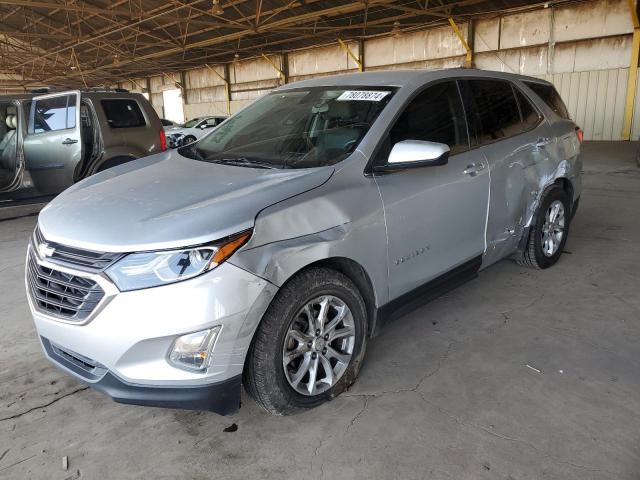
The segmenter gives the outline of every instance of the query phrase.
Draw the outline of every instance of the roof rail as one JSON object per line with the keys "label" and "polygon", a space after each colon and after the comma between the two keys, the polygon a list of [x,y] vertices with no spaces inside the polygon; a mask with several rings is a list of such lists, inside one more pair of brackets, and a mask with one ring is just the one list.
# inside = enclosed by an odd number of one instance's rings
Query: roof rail
{"label": "roof rail", "polygon": [[[101,86],[102,87],[93,87],[83,88],[79,90],[82,92],[107,92],[126,93],[130,93],[129,89],[119,88],[113,88]],[[42,94],[58,92],[62,92],[68,90],[70,90],[58,87],[41,87],[30,90],[30,93],[37,94]]]}

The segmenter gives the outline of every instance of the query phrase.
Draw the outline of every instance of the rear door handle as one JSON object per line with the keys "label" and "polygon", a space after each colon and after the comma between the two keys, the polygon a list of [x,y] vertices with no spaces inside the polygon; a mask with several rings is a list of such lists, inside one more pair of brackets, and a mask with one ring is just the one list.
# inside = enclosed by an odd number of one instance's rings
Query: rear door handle
{"label": "rear door handle", "polygon": [[67,138],[61,143],[64,145],[69,145],[73,144],[78,143],[78,141],[77,139]]}
{"label": "rear door handle", "polygon": [[542,147],[550,145],[554,141],[550,138],[542,137],[538,139],[535,145],[537,147]]}

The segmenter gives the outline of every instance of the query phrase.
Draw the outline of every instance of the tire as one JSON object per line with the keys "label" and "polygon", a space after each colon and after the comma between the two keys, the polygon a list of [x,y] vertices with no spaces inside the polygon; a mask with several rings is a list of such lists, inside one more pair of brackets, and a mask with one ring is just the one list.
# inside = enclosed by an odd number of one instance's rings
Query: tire
{"label": "tire", "polygon": [[[569,231],[571,212],[571,202],[567,193],[560,186],[553,186],[546,191],[534,217],[529,233],[528,241],[524,251],[518,260],[518,264],[536,269],[545,269],[551,267],[557,262],[563,251]],[[553,218],[552,208],[554,209],[561,204],[562,223],[559,212],[553,222],[549,222],[549,218]],[[559,231],[556,227],[562,227],[562,234],[560,238],[557,233],[548,234],[544,232],[550,228],[553,233]],[[545,238],[551,238],[553,242],[545,241]]]}
{"label": "tire", "polygon": [[181,145],[184,146],[185,146],[196,141],[196,137],[195,137],[192,135],[187,135],[183,140]]}
{"label": "tire", "polygon": [[[367,334],[367,317],[365,303],[356,286],[343,274],[327,268],[310,268],[299,273],[286,283],[277,294],[268,308],[255,334],[245,364],[243,383],[247,391],[263,409],[274,415],[286,415],[315,407],[340,394],[354,382],[360,368],[365,351]],[[311,331],[305,306],[320,299],[327,299],[325,336]],[[305,362],[315,367],[316,378],[324,381],[312,382],[310,376],[313,368],[309,368],[294,388],[296,373],[304,372]],[[342,312],[344,316],[329,336],[329,328]],[[347,362],[340,363],[334,353],[350,357]],[[321,313],[313,307],[314,323]],[[285,366],[285,355],[294,359]],[[345,335],[341,338],[331,341],[332,335]],[[331,369],[332,382],[327,374],[327,368]],[[346,336],[351,327],[354,336]],[[344,310],[340,305],[346,306],[349,310]]]}

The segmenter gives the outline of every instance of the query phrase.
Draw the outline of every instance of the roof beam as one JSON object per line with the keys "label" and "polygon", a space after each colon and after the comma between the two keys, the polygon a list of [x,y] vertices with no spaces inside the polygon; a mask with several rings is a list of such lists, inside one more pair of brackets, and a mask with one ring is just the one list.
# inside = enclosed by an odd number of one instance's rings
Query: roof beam
{"label": "roof beam", "polygon": [[111,14],[133,18],[140,18],[140,14],[131,10],[109,9],[87,6],[84,2],[80,3],[72,3],[64,4],[48,2],[24,0],[0,0],[0,5],[19,6],[31,9],[40,9],[90,13],[99,14],[103,14],[107,11]]}

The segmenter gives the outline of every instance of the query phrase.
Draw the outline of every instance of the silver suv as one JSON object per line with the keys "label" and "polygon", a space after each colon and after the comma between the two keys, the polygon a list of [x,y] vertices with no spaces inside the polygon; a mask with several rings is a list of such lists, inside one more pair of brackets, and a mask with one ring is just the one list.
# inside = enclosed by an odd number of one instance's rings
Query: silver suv
{"label": "silver suv", "polygon": [[53,363],[119,402],[230,413],[239,407],[241,382],[256,401],[270,413],[285,414],[315,406],[344,391],[356,378],[364,357],[366,342],[386,320],[476,276],[479,270],[509,256],[532,268],[549,268],[560,258],[581,191],[580,130],[570,119],[553,85],[535,78],[472,70],[448,70],[365,73],[309,80],[279,88],[227,120],[199,142],[107,170],[73,185],[42,210],[28,251],[26,277],[29,302],[44,351]]}
{"label": "silver suv", "polygon": [[147,99],[142,95],[120,90],[105,90],[93,89],[84,91],[67,91],[43,94],[24,94],[0,96],[0,201],[18,200],[57,194],[77,181],[99,171],[148,155],[166,150],[166,138],[160,119]]}

